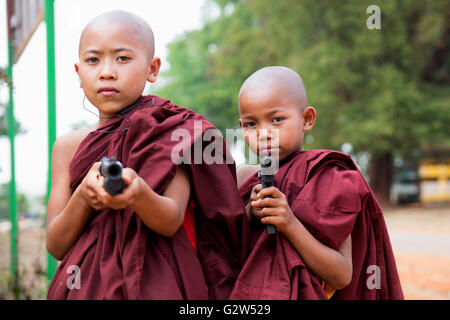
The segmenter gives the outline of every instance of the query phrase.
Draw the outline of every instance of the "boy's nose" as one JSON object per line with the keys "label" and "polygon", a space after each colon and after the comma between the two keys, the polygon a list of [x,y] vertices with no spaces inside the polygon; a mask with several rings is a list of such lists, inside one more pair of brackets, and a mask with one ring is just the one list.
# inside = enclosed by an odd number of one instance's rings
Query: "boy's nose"
{"label": "boy's nose", "polygon": [[258,130],[258,140],[261,142],[271,140],[271,131],[270,129],[262,128]]}
{"label": "boy's nose", "polygon": [[117,78],[117,74],[113,67],[110,63],[105,63],[101,71],[100,75],[100,79],[103,80],[114,80]]}
{"label": "boy's nose", "polygon": [[280,133],[278,128],[270,128],[268,129],[264,128],[258,130],[258,140],[261,145],[264,145],[269,144],[273,147],[279,146]]}
{"label": "boy's nose", "polygon": [[270,130],[264,129],[259,129],[258,132],[258,143],[260,147],[265,147],[270,144],[272,143],[272,135]]}

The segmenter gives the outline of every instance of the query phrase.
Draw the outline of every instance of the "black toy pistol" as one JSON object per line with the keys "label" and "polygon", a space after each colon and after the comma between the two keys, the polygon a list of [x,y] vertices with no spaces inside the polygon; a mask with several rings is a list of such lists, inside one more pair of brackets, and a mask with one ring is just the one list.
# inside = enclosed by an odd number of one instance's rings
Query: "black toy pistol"
{"label": "black toy pistol", "polygon": [[110,194],[114,196],[121,193],[125,187],[125,183],[122,177],[122,168],[123,168],[122,164],[113,157],[109,158],[107,157],[103,157],[101,163],[99,170],[101,175],[105,177],[104,186],[105,190]]}
{"label": "black toy pistol", "polygon": [[[261,160],[261,168],[258,174],[263,189],[274,185],[274,177],[277,167],[278,167],[276,162],[274,158],[268,154],[263,158]],[[266,232],[269,234],[274,234],[276,231],[275,226],[269,224],[269,225],[266,226]],[[270,196],[266,196],[263,198],[273,197],[269,195]]]}

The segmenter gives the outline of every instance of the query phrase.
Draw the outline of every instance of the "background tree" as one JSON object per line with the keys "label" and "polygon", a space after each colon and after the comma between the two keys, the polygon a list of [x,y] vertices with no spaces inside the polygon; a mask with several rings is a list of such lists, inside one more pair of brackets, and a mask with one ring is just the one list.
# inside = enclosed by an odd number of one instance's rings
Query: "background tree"
{"label": "background tree", "polygon": [[[7,135],[7,105],[0,103],[0,137],[3,136]],[[0,87],[12,85],[12,84],[8,76],[4,70],[0,68]],[[21,127],[19,122],[16,121],[16,134],[20,134],[25,132],[23,128]]]}
{"label": "background tree", "polygon": [[[9,189],[8,182],[4,184],[0,184],[0,221],[9,219]],[[19,216],[29,213],[30,207],[30,203],[28,197],[22,193],[17,193],[18,210]]]}
{"label": "background tree", "polygon": [[[9,215],[9,205],[8,184],[0,184],[0,220],[4,219],[8,219]],[[7,105],[0,103],[0,138],[7,135]],[[19,213],[24,213],[28,211],[29,207],[29,202],[24,194],[17,194]],[[0,87],[12,85],[9,78],[4,70],[0,68]],[[16,126],[16,133],[20,134],[25,132],[25,130],[21,128],[19,123],[16,121],[15,128]]]}
{"label": "background tree", "polygon": [[266,65],[286,65],[299,72],[306,85],[310,103],[318,109],[318,120],[314,129],[305,140],[305,149],[316,148],[340,149],[344,143],[351,144],[354,156],[370,154],[369,181],[379,200],[388,201],[394,157],[401,157],[416,162],[421,155],[421,147],[425,145],[450,145],[450,133],[448,127],[450,120],[450,4],[449,0],[426,1],[408,0],[384,1],[379,3],[381,11],[381,30],[369,30],[366,26],[367,8],[374,1],[286,0],[277,1],[261,0],[214,0],[221,13],[205,23],[202,29],[185,33],[170,45],[168,59],[171,69],[162,75],[166,84],[157,93],[171,98],[175,103],[192,108],[203,114],[220,129],[235,127],[238,119],[237,94],[242,83],[251,73]]}
{"label": "background tree", "polygon": [[[7,134],[6,129],[7,129],[6,112],[6,106],[0,103],[0,136],[5,135]],[[9,78],[4,70],[0,68],[0,87],[5,86],[7,86],[10,82]]]}

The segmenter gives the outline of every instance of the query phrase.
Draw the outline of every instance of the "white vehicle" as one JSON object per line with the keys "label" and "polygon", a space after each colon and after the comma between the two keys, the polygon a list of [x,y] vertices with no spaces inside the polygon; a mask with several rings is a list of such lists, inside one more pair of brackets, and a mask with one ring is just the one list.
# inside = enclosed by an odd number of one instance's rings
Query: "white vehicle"
{"label": "white vehicle", "polygon": [[420,197],[419,178],[416,170],[412,169],[400,169],[394,176],[393,183],[391,187],[390,197],[392,204],[402,204],[407,203],[416,202],[420,201]]}

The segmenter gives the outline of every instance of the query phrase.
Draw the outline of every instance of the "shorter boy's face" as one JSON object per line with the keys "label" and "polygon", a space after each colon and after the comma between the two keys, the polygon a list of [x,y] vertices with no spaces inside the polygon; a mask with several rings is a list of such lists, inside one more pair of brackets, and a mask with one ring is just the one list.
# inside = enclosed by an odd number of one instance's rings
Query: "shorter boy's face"
{"label": "shorter boy's face", "polygon": [[121,24],[98,24],[86,30],[80,43],[80,62],[74,65],[81,81],[81,85],[88,100],[99,109],[100,116],[109,116],[115,114],[138,99],[145,87],[147,81],[154,82],[158,73],[160,64],[159,58],[150,57],[138,34],[133,29]]}
{"label": "shorter boy's face", "polygon": [[[301,107],[286,94],[281,86],[274,88],[265,92],[250,90],[241,94],[239,97],[240,124],[243,130],[244,137],[251,150],[261,157],[265,155],[269,149],[273,155],[281,161],[294,152],[301,150],[304,135],[304,131],[311,129],[315,119],[315,112],[314,108],[308,106],[303,112]],[[307,110],[314,113],[314,118],[312,123],[305,120],[304,115]]]}

